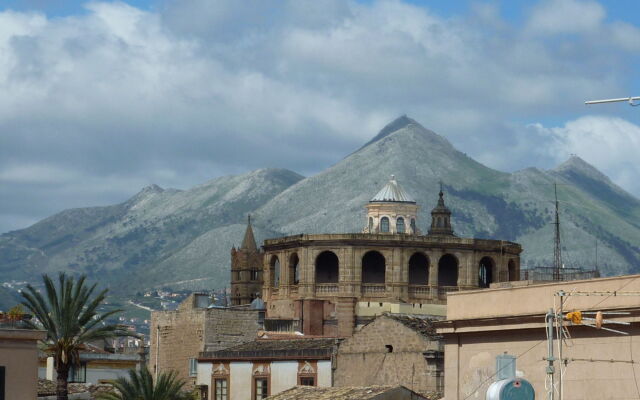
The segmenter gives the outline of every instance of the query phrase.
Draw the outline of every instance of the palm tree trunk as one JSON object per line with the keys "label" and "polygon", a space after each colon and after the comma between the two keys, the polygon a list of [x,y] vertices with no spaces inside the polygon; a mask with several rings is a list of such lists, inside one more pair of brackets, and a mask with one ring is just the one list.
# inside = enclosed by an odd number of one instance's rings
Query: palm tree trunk
{"label": "palm tree trunk", "polygon": [[60,362],[56,369],[57,375],[57,386],[56,390],[57,400],[68,400],[68,380],[69,366]]}

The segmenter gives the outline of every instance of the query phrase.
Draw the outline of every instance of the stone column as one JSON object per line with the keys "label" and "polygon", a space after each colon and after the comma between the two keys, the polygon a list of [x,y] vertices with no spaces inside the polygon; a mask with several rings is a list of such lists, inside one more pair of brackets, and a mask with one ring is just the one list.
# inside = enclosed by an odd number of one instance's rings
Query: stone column
{"label": "stone column", "polygon": [[427,253],[429,258],[430,263],[429,274],[429,278],[430,294],[432,299],[438,299],[438,267],[440,258],[444,255],[443,250],[433,250]]}

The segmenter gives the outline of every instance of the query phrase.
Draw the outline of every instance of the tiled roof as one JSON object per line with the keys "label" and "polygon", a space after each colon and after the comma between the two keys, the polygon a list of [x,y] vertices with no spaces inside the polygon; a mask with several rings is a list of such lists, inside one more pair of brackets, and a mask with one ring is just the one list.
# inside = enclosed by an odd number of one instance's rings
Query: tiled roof
{"label": "tiled roof", "polygon": [[415,200],[405,192],[396,180],[392,174],[390,181],[369,201],[372,202],[396,202],[415,203]]}
{"label": "tiled roof", "polygon": [[385,313],[384,316],[391,318],[401,323],[411,329],[432,340],[436,340],[442,338],[436,332],[434,324],[437,320],[433,318],[426,317],[414,315],[402,314],[397,314]]}
{"label": "tiled roof", "polygon": [[200,354],[201,358],[235,358],[256,357],[301,356],[317,356],[322,357],[329,356],[337,339],[333,338],[303,338],[299,339],[259,339],[214,352],[204,352]]}
{"label": "tiled roof", "polygon": [[396,398],[394,397],[389,397],[390,392],[395,392],[397,397],[401,393],[413,394],[412,399],[419,400],[426,400],[427,398],[409,390],[403,386],[379,386],[357,387],[325,387],[297,386],[267,398],[267,400],[376,400],[380,394],[385,394],[385,398]]}

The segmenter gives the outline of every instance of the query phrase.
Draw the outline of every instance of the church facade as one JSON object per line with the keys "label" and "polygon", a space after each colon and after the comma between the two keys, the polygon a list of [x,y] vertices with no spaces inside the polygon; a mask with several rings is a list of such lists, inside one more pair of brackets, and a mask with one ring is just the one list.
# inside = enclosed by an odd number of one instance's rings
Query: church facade
{"label": "church facade", "polygon": [[[489,287],[490,283],[519,280],[521,245],[509,241],[463,238],[454,235],[451,220],[451,212],[445,204],[444,195],[440,189],[438,203],[431,213],[432,220],[426,236],[419,231],[417,218],[419,206],[393,177],[366,205],[367,217],[362,233],[336,234],[304,234],[264,240],[263,252],[254,251],[262,258],[262,298],[266,304],[266,324],[268,329],[281,330],[297,330],[309,335],[316,335],[348,337],[359,327],[383,312],[444,316],[447,292]],[[232,268],[232,297],[235,289],[242,294],[237,279],[235,288]],[[240,300],[246,301],[246,295],[239,295]]]}

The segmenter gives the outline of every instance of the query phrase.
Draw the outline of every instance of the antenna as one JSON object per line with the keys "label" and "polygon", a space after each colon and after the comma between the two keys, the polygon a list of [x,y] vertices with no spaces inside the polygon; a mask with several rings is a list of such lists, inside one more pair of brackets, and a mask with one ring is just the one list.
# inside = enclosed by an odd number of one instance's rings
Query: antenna
{"label": "antenna", "polygon": [[585,101],[586,106],[587,105],[600,104],[606,103],[621,102],[627,102],[632,106],[636,106],[640,105],[639,103],[635,103],[635,102],[640,100],[640,97],[629,97],[625,98],[617,98],[609,99],[597,100]]}
{"label": "antenna", "polygon": [[562,266],[562,260],[560,236],[559,204],[558,200],[557,191],[557,183],[554,183],[555,209],[555,220],[554,224],[555,226],[554,249],[554,258],[553,281],[560,281],[561,279],[560,269]]}

